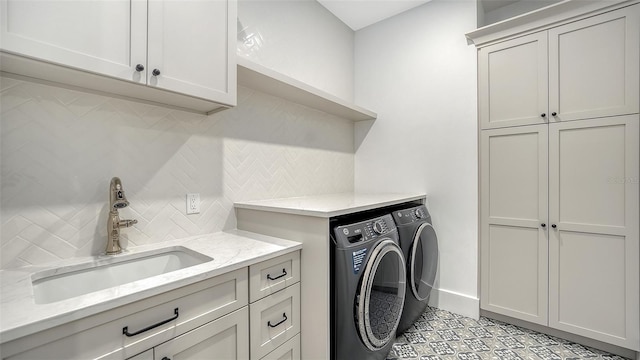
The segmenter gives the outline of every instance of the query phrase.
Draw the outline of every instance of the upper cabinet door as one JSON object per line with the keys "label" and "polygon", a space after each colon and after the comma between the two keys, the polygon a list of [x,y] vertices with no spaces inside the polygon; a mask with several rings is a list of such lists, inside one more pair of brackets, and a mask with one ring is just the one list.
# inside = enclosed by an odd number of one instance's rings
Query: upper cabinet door
{"label": "upper cabinet door", "polygon": [[547,51],[547,32],[541,32],[507,41],[479,49],[478,57],[479,87],[478,95],[480,127],[484,129],[531,124],[546,123],[548,118],[547,111],[548,88]]}
{"label": "upper cabinet door", "polygon": [[175,1],[149,0],[148,70],[147,74],[149,85],[206,99],[212,99],[235,106],[236,88],[235,42],[237,27],[237,6],[234,0],[195,0]]}
{"label": "upper cabinet door", "polygon": [[68,0],[50,1],[34,0],[1,0],[0,5],[0,42],[2,50],[95,73],[142,83],[146,83],[146,74],[135,70],[137,64],[146,65],[146,1],[134,0],[94,1]]}
{"label": "upper cabinet door", "polygon": [[551,117],[550,121],[563,121],[638,113],[639,81],[639,71],[638,67],[640,23],[640,5],[636,5],[575,22],[549,30],[549,78],[550,84],[549,111],[557,115]]}

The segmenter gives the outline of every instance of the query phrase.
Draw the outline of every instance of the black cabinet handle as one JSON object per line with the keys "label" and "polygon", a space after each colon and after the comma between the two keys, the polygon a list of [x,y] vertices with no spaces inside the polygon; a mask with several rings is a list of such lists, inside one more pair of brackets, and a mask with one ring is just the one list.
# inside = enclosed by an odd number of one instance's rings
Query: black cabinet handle
{"label": "black cabinet handle", "polygon": [[551,228],[555,228],[553,229],[557,228],[557,225],[555,224],[550,225],[553,227]]}
{"label": "black cabinet handle", "polygon": [[555,117],[557,114],[556,112],[552,112],[551,115]]}
{"label": "black cabinet handle", "polygon": [[155,76],[159,76],[161,73],[159,69],[155,69],[152,71],[152,75]]}
{"label": "black cabinet handle", "polygon": [[143,70],[145,69],[144,65],[141,64],[137,64],[135,68],[136,71],[139,72],[145,71]]}
{"label": "black cabinet handle", "polygon": [[174,312],[174,316],[171,318],[155,324],[147,327],[138,331],[133,333],[129,333],[128,330],[128,326],[125,326],[122,331],[124,335],[128,337],[132,337],[160,326],[172,321],[178,318],[179,314],[179,309],[175,307]]}
{"label": "black cabinet handle", "polygon": [[546,116],[546,113],[542,113],[540,116],[543,118],[547,117]]}
{"label": "black cabinet handle", "polygon": [[276,280],[283,277],[287,275],[286,269],[283,268],[282,270],[282,274],[274,278],[272,278],[270,274],[267,274],[267,279],[270,280]]}
{"label": "black cabinet handle", "polygon": [[283,319],[277,323],[272,325],[270,321],[268,321],[268,326],[274,328],[285,322],[288,318],[287,319],[286,313],[283,313]]}
{"label": "black cabinet handle", "polygon": [[542,223],[541,226],[541,227],[545,228],[546,227],[546,223]]}
{"label": "black cabinet handle", "polygon": [[171,360],[171,359],[165,356],[166,357],[164,357],[160,360]]}

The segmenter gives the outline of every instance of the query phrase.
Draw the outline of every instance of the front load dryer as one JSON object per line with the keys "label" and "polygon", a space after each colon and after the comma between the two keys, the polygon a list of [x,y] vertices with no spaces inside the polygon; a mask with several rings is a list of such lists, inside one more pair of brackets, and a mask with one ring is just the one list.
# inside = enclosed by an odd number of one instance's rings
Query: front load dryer
{"label": "front load dryer", "polygon": [[333,246],[335,258],[333,276],[333,299],[332,358],[339,360],[351,359],[364,360],[384,360],[390,351],[396,336],[396,331],[403,309],[406,283],[405,264],[404,257],[398,243],[398,235],[392,216],[387,215],[351,224],[342,225],[334,227]]}
{"label": "front load dryer", "polygon": [[406,260],[406,270],[407,280],[406,293],[403,313],[398,326],[398,333],[402,333],[408,329],[426,309],[431,291],[435,280],[438,262],[438,243],[436,234],[431,222],[431,217],[424,205],[394,210],[392,214],[398,230],[400,245]]}

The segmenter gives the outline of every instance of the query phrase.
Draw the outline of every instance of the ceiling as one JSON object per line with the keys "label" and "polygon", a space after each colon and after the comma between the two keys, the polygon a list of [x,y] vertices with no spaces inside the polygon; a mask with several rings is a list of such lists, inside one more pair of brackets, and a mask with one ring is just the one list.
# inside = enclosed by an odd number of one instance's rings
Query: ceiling
{"label": "ceiling", "polygon": [[[356,31],[370,25],[403,12],[431,1],[432,0],[316,0],[352,29]],[[518,0],[481,0],[485,12],[489,12],[501,7],[517,2]]]}

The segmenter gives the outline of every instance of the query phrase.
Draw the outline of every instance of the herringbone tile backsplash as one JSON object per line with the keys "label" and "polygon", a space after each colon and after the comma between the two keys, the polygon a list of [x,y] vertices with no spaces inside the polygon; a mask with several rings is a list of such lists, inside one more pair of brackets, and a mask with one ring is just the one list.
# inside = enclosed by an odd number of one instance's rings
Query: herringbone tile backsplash
{"label": "herringbone tile backsplash", "polygon": [[[236,228],[233,201],[353,191],[354,145],[352,123],[290,102],[245,88],[239,88],[238,107],[207,116],[6,77],[0,79],[1,161],[0,221],[1,227],[0,268],[6,269],[29,264],[41,264],[65,258],[100,254],[106,243],[108,184],[113,175],[121,178],[130,206],[120,211],[121,219],[138,219],[138,225],[122,230],[123,238],[132,246]],[[201,214],[186,215],[185,194],[200,192]]]}

